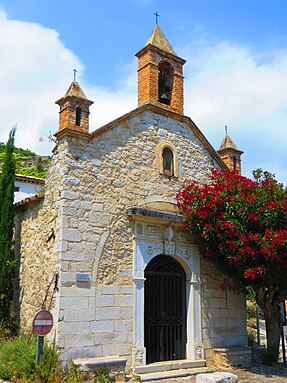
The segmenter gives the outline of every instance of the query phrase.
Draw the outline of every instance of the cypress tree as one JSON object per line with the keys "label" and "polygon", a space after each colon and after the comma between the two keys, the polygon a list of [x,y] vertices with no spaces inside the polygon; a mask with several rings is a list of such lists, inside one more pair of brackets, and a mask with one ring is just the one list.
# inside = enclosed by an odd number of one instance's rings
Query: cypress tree
{"label": "cypress tree", "polygon": [[9,136],[5,150],[0,178],[0,323],[3,326],[8,328],[12,326],[11,320],[11,305],[13,298],[13,280],[16,262],[15,261],[13,245],[13,207],[14,195],[15,173],[15,160],[13,156],[14,146],[14,140],[16,128],[12,128],[9,134]]}

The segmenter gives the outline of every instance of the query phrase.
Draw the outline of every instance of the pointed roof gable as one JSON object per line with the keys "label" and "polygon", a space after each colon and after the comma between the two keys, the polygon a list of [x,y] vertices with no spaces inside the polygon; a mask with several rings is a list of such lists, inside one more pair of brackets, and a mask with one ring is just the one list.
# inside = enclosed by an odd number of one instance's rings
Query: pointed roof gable
{"label": "pointed roof gable", "polygon": [[156,47],[164,51],[173,55],[177,56],[176,52],[174,50],[170,44],[162,31],[158,25],[159,24],[156,24],[146,44],[146,46],[151,45]]}
{"label": "pointed roof gable", "polygon": [[87,98],[83,91],[78,83],[79,82],[73,81],[67,91],[64,97],[65,98],[69,96],[72,97],[76,97],[87,100]]}
{"label": "pointed roof gable", "polygon": [[156,105],[152,104],[144,104],[139,107],[123,115],[99,128],[93,131],[90,135],[90,140],[100,136],[104,134],[108,131],[112,130],[122,123],[127,121],[135,116],[138,116],[146,111],[149,111],[153,113],[157,113],[164,116],[175,119],[176,121],[185,122],[189,128],[196,136],[211,156],[218,164],[224,170],[228,170],[228,168],[218,153],[209,142],[202,132],[197,126],[189,117],[175,113],[172,111],[164,109]]}
{"label": "pointed roof gable", "polygon": [[223,140],[219,149],[219,151],[226,149],[233,149],[237,151],[240,151],[234,143],[228,134],[226,134]]}

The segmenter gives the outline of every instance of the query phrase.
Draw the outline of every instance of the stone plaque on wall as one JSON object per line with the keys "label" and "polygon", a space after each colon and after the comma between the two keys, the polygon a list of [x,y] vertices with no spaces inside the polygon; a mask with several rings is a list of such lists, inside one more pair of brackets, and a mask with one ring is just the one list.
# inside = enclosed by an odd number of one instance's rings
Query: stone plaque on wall
{"label": "stone plaque on wall", "polygon": [[160,238],[161,236],[161,227],[159,225],[153,224],[147,224],[145,228],[145,234],[148,236],[156,238]]}

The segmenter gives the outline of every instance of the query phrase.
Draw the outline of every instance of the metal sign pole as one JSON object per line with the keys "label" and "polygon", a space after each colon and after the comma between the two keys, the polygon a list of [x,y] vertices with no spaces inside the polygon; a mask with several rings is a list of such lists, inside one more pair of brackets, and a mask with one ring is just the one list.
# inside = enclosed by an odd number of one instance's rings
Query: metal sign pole
{"label": "metal sign pole", "polygon": [[44,341],[44,336],[39,336],[38,334],[37,338],[36,359],[36,364],[38,364],[41,360],[43,351]]}

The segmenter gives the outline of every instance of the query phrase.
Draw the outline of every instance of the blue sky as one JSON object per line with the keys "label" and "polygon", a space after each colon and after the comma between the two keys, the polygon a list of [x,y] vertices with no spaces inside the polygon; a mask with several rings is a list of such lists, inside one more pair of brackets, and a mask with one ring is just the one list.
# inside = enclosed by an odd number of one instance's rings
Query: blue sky
{"label": "blue sky", "polygon": [[[57,131],[58,107],[53,103],[64,94],[73,78],[73,67],[77,68],[79,82],[89,98],[95,101],[91,114],[91,130],[137,107],[137,62],[134,54],[144,46],[154,26],[155,20],[153,12],[160,12],[159,25],[178,54],[187,60],[185,67],[185,114],[191,117],[217,150],[224,135],[224,125],[228,126],[230,135],[239,148],[245,152],[242,158],[243,175],[250,176],[251,170],[260,166],[276,174],[278,179],[287,185],[287,26],[286,22],[287,2],[283,0],[209,0],[176,2],[168,0],[117,0],[106,2],[95,0],[68,1],[10,0],[0,0],[0,113],[2,120],[0,132],[0,141],[6,141],[10,129],[16,122],[18,126],[16,144],[43,154],[50,154],[52,146],[45,138],[49,133]],[[40,143],[39,136],[44,138]]]}

